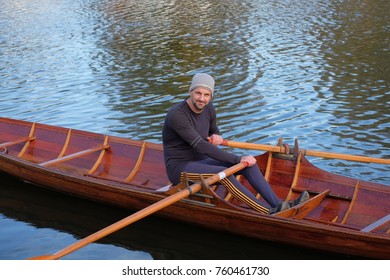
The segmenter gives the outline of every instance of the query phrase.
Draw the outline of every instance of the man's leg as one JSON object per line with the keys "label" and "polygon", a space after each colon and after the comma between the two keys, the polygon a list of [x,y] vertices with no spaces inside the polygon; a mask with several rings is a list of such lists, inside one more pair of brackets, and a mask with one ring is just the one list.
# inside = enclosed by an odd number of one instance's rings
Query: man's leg
{"label": "man's leg", "polygon": [[[241,174],[245,176],[245,177],[254,188],[264,199],[272,208],[278,207],[281,204],[282,200],[276,196],[274,192],[271,187],[265,179],[258,166],[256,165],[249,167],[245,168],[236,174]],[[208,159],[203,160],[196,163],[204,164],[208,166],[212,165],[213,166],[221,166],[226,168],[232,166],[229,163],[223,162],[208,158]],[[229,180],[236,186],[240,186],[239,190],[247,191],[251,194],[237,179],[236,181],[234,176],[234,179]],[[259,200],[255,197],[255,202]]]}
{"label": "man's leg", "polygon": [[[260,212],[268,214],[270,209],[262,204],[264,203],[258,199],[244,186],[238,181],[234,175],[232,175],[220,181],[230,192],[234,197],[241,201],[245,203],[254,209]],[[231,165],[225,163],[219,162],[212,160],[205,160],[203,161],[193,162],[186,165],[184,170],[190,178],[194,175],[202,174],[206,176],[215,174],[221,172]],[[210,163],[218,164],[220,165],[214,165]]]}
{"label": "man's leg", "polygon": [[248,167],[243,170],[242,173],[246,178],[249,182],[256,190],[267,202],[271,207],[275,207],[279,206],[282,201],[278,198],[274,192],[271,187],[265,179],[257,165],[253,165],[255,166]]}

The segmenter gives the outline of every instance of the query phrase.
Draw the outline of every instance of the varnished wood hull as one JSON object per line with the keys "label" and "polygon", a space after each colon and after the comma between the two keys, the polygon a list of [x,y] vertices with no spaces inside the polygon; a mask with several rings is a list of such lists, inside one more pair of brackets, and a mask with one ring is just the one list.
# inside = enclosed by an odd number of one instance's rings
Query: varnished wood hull
{"label": "varnished wood hull", "polygon": [[[390,223],[384,219],[390,212],[390,187],[348,178],[323,171],[310,164],[303,156],[296,158],[289,155],[274,155],[267,153],[257,157],[259,166],[266,175],[271,185],[280,198],[294,198],[303,190],[308,190],[312,196],[327,189],[331,191],[318,207],[303,217],[295,219],[257,213],[234,199],[230,199],[225,189],[221,186],[206,190],[204,194],[180,201],[158,212],[158,215],[175,220],[213,229],[261,239],[292,244],[322,250],[374,258],[390,258]],[[166,178],[161,145],[136,141],[93,133],[15,120],[0,118],[0,170],[19,178],[47,188],[100,202],[134,210],[141,209],[166,197],[169,183]],[[243,177],[244,184],[248,185]]]}

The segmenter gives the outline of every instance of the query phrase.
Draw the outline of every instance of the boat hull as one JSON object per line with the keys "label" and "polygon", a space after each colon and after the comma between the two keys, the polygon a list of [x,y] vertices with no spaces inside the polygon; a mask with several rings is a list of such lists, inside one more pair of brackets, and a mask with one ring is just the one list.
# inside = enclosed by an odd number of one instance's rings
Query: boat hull
{"label": "boat hull", "polygon": [[[190,202],[179,202],[158,212],[159,216],[212,229],[264,240],[297,245],[315,249],[353,255],[363,256],[371,258],[389,258],[389,250],[390,240],[381,236],[376,236],[345,229],[334,229],[330,227],[312,224],[270,216],[250,214],[226,209],[217,209],[200,205],[195,205]],[[139,210],[163,199],[163,195],[132,191],[125,191],[118,186],[114,186],[80,178],[69,177],[65,174],[51,172],[24,162],[5,157],[0,163],[0,170],[21,179],[45,188],[65,193],[79,197],[132,210]]]}

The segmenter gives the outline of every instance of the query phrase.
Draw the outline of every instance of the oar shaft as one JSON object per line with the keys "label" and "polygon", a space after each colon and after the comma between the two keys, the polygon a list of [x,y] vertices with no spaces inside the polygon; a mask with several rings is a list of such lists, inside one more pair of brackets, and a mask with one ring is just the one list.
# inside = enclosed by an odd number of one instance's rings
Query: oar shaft
{"label": "oar shaft", "polygon": [[[347,160],[354,161],[385,164],[390,164],[390,159],[386,159],[369,157],[353,155],[350,155],[338,153],[324,152],[312,150],[300,149],[303,154],[309,156],[313,156],[327,158]],[[284,153],[286,149],[282,146],[276,146],[260,144],[249,143],[241,142],[230,141],[224,140],[222,145],[237,148],[247,149],[254,150],[261,150],[265,151],[274,152]]]}
{"label": "oar shaft", "polygon": [[[131,224],[166,207],[201,190],[201,184],[196,183],[190,186],[151,205],[119,221],[80,240],[52,255],[40,256],[30,259],[58,259],[68,254],[102,238]],[[205,184],[213,184],[224,178],[233,174],[246,167],[248,163],[240,163],[233,166],[218,174],[213,175],[205,180]]]}
{"label": "oar shaft", "polygon": [[201,188],[200,184],[194,184],[188,188],[181,191],[143,209],[109,226],[90,235],[67,247],[59,251],[52,255],[50,259],[58,259],[89,244],[94,242],[137,221],[162,209],[188,196],[192,193],[198,192]]}
{"label": "oar shaft", "polygon": [[390,159],[386,159],[369,157],[353,155],[351,155],[336,153],[324,152],[312,150],[302,150],[303,154],[310,156],[313,156],[327,158],[340,159],[352,161],[366,162],[371,163],[390,164]]}

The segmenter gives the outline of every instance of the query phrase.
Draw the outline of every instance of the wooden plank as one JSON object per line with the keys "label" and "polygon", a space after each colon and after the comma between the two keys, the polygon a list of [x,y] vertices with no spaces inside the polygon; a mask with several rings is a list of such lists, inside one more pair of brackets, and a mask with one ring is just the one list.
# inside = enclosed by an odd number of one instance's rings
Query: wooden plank
{"label": "wooden plank", "polygon": [[274,214],[275,216],[286,217],[284,218],[302,219],[318,206],[327,195],[330,191],[331,190],[327,190],[310,199],[305,202],[288,209]]}
{"label": "wooden plank", "polygon": [[27,141],[31,141],[35,140],[35,137],[31,137],[29,136],[27,137],[22,137],[17,139],[13,141],[5,142],[0,144],[0,148],[1,148],[5,147],[4,148],[14,145],[20,144]]}
{"label": "wooden plank", "polygon": [[389,214],[384,217],[380,219],[369,225],[361,230],[363,232],[371,232],[376,229],[386,224],[386,223],[390,222],[390,214]]}
{"label": "wooden plank", "polygon": [[59,163],[73,159],[95,152],[99,151],[100,150],[107,149],[111,146],[107,145],[99,145],[99,146],[85,150],[72,154],[58,158],[44,162],[39,164],[41,166],[47,166]]}

